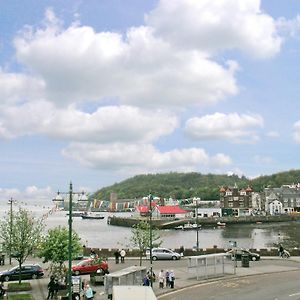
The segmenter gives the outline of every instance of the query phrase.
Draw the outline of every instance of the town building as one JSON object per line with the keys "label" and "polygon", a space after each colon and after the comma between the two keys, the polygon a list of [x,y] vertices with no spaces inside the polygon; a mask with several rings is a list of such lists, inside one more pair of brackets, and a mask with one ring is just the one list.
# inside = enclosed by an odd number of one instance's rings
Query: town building
{"label": "town building", "polygon": [[246,188],[239,189],[235,183],[234,187],[221,187],[219,191],[220,193],[220,206],[222,209],[222,216],[231,216],[229,215],[238,216],[247,216],[252,214],[252,190],[249,186]]}

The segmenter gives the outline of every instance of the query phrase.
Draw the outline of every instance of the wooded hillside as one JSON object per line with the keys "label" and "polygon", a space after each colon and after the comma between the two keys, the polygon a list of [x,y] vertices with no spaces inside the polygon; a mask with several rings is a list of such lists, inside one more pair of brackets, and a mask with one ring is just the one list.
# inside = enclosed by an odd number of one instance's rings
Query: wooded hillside
{"label": "wooded hillside", "polygon": [[109,196],[111,192],[117,193],[119,199],[131,199],[146,196],[150,193],[153,195],[166,198],[171,197],[177,199],[181,199],[195,197],[200,197],[204,200],[208,200],[219,199],[219,187],[224,186],[232,186],[236,183],[240,188],[250,186],[257,192],[268,186],[275,187],[279,187],[284,184],[300,183],[300,170],[292,170],[285,172],[278,173],[268,176],[262,176],[251,180],[245,177],[240,177],[236,175],[226,175],[204,174],[194,172],[192,173],[171,173],[157,174],[139,175],[107,187],[101,189],[94,193],[91,197],[96,199],[109,200]]}

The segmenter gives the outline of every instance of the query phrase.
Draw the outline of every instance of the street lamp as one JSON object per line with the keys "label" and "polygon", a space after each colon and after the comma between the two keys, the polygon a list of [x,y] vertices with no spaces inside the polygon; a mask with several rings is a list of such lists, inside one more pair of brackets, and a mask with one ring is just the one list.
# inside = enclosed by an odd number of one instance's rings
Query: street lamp
{"label": "street lamp", "polygon": [[72,300],[72,210],[73,202],[72,204],[73,195],[80,195],[80,196],[84,195],[84,192],[73,192],[72,182],[70,182],[69,191],[70,192],[58,192],[56,197],[52,200],[55,201],[61,201],[61,194],[68,195],[69,195],[69,208],[68,229],[68,279],[68,300]]}
{"label": "street lamp", "polygon": [[196,198],[196,207],[195,211],[196,219],[196,226],[197,224],[196,229],[196,249],[198,253],[199,250],[199,232],[198,217],[198,211],[200,198]]}
{"label": "street lamp", "polygon": [[11,250],[12,248],[12,237],[13,221],[13,211],[12,207],[13,203],[16,203],[16,200],[12,200],[14,199],[12,198],[8,200],[8,204],[10,204],[10,234],[9,239],[10,237],[9,242],[9,263],[11,266],[12,262]]}
{"label": "street lamp", "polygon": [[153,274],[153,269],[152,265],[153,263],[152,250],[153,246],[152,235],[152,200],[153,198],[151,194],[150,193],[148,197],[149,201],[149,231],[150,239],[149,237],[150,247],[150,283],[151,287],[153,286],[153,282],[152,280]]}

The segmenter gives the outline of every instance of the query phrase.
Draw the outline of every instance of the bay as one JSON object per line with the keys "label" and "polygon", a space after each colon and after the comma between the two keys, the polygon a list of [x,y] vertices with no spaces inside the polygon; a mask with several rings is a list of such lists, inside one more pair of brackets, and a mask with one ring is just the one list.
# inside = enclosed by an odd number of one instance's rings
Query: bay
{"label": "bay", "polygon": [[[300,222],[295,222],[256,224],[228,225],[224,228],[214,227],[204,227],[199,230],[199,248],[211,248],[215,246],[219,248],[230,248],[232,241],[236,241],[239,247],[259,249],[274,247],[279,243],[283,243],[286,248],[300,247]],[[103,220],[84,220],[79,217],[73,217],[72,228],[78,233],[81,238],[82,243],[88,247],[99,248],[133,248],[130,244],[131,230],[130,228],[109,225],[107,223],[107,217],[112,215],[119,216],[126,216],[130,217],[131,213],[118,213],[102,212],[105,217]],[[20,206],[28,210],[37,217],[44,217],[46,226],[46,230],[52,228],[59,226],[63,226],[68,227],[68,219],[67,212],[55,210],[52,206],[48,205],[19,203],[13,206],[13,212]],[[193,248],[196,244],[196,230],[189,231],[171,230],[161,230],[160,235],[163,242],[161,246],[172,248],[178,248],[182,245],[186,248]],[[0,214],[2,218],[9,213],[9,205],[0,204]]]}

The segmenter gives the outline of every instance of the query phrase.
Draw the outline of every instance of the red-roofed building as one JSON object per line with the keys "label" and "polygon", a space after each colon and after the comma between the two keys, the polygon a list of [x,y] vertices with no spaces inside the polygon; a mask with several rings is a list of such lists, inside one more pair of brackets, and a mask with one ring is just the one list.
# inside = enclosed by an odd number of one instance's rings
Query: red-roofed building
{"label": "red-roofed building", "polygon": [[153,217],[156,218],[184,218],[191,214],[187,211],[181,208],[177,205],[170,205],[168,206],[156,206],[153,211]]}
{"label": "red-roofed building", "polygon": [[136,214],[140,215],[141,216],[148,216],[149,208],[149,206],[147,205],[139,205],[135,207],[135,210]]}

